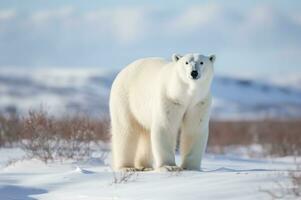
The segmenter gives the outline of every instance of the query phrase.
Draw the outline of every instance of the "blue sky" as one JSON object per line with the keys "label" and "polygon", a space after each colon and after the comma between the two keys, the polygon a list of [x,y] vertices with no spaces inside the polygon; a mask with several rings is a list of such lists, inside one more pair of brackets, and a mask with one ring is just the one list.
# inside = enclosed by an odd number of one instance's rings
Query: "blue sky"
{"label": "blue sky", "polygon": [[0,3],[0,68],[11,67],[74,67],[78,68],[89,67],[120,68],[139,57],[159,56],[169,58],[174,53],[199,52],[203,54],[217,54],[216,72],[223,74],[258,74],[262,75],[277,74],[301,73],[301,1],[260,1],[256,0],[250,1],[198,1],[194,0],[178,1],[167,0],[158,2],[152,1],[134,1],[62,0],[40,1],[34,0],[18,1],[12,0],[2,1]]}

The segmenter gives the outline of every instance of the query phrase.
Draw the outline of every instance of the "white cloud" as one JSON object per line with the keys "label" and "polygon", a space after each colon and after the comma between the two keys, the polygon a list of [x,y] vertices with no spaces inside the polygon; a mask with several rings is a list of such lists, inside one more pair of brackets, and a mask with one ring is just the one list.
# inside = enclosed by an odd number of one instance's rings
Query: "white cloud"
{"label": "white cloud", "polygon": [[[246,11],[232,10],[216,3],[209,3],[211,4],[193,5],[189,6],[180,10],[160,10],[152,8],[134,7],[110,7],[93,10],[82,11],[71,6],[67,6],[57,9],[37,11],[33,13],[29,17],[36,27],[42,26],[46,27],[50,30],[59,28],[58,32],[68,34],[68,31],[73,31],[69,34],[78,34],[83,31],[87,35],[96,33],[100,37],[110,38],[118,41],[122,44],[128,44],[140,42],[145,39],[149,40],[156,38],[176,37],[181,38],[187,36],[191,37],[200,35],[210,37],[217,35],[228,37],[229,42],[236,44],[235,41],[242,40],[247,36],[254,40],[261,36],[257,33],[279,37],[275,31],[284,30],[289,25],[294,27],[289,27],[298,30],[300,23],[300,16],[293,13],[284,13],[277,12],[271,6],[261,5]],[[8,19],[16,16],[16,11],[0,11],[0,19]]]}
{"label": "white cloud", "polygon": [[143,36],[145,29],[147,29],[146,25],[147,23],[146,15],[144,10],[142,9],[125,9],[121,10],[115,11],[112,22],[114,27],[114,32],[121,41],[126,43],[135,42],[135,40],[139,40]]}
{"label": "white cloud", "polygon": [[147,27],[147,10],[143,8],[139,7],[123,7],[125,8],[102,9],[88,12],[83,15],[83,22],[88,23],[90,27],[94,27],[94,29],[104,34],[109,34],[113,36],[120,42],[123,44],[127,44],[134,43],[140,40],[143,36]]}
{"label": "white cloud", "polygon": [[239,34],[242,35],[255,33],[260,30],[267,32],[270,29],[276,26],[279,14],[274,11],[271,7],[267,6],[259,6],[250,10],[249,12],[245,13],[245,20],[243,21],[239,30]]}
{"label": "white cloud", "polygon": [[[190,5],[176,9],[170,8],[148,8],[136,6],[105,7],[85,10],[77,7],[62,7],[57,9],[34,11],[30,13],[18,13],[14,11],[0,11],[0,19],[15,19],[10,23],[6,23],[1,28],[1,32],[5,34],[0,35],[0,52],[6,60],[17,60],[14,53],[19,49],[18,45],[28,46],[28,52],[20,58],[29,65],[32,60],[42,59],[41,63],[56,60],[60,56],[62,61],[71,65],[81,59],[83,63],[100,59],[96,56],[104,53],[109,57],[114,58],[114,54],[135,56],[154,55],[159,55],[173,51],[201,51],[221,54],[227,56],[228,63],[232,64],[234,54],[240,53],[242,59],[247,59],[245,55],[255,58],[259,58],[258,53],[264,60],[254,64],[260,65],[281,63],[280,59],[281,55],[291,58],[301,51],[301,17],[300,13],[278,10],[266,4],[243,10],[227,7],[222,4],[214,3]],[[301,61],[295,58],[294,62],[300,65]],[[11,56],[8,55],[7,49],[11,49]],[[43,57],[35,55],[44,52]]]}
{"label": "white cloud", "polygon": [[66,19],[71,17],[75,10],[74,7],[70,6],[66,6],[58,9],[48,10],[43,10],[35,12],[32,14],[31,19],[34,23],[41,24],[46,23],[52,20],[59,20]]}
{"label": "white cloud", "polygon": [[16,17],[16,11],[14,10],[0,10],[0,22],[2,21],[6,21]]}
{"label": "white cloud", "polygon": [[186,33],[193,32],[201,28],[204,28],[212,26],[216,20],[220,18],[221,9],[223,8],[217,4],[208,4],[206,5],[201,5],[193,6],[189,7],[177,16],[176,16],[169,21],[169,28],[174,31]]}

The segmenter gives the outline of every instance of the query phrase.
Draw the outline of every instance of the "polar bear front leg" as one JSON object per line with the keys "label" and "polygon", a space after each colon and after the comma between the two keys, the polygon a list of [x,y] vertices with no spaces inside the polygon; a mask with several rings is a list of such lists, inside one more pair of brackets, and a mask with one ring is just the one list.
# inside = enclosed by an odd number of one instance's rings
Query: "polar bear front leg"
{"label": "polar bear front leg", "polygon": [[151,136],[152,148],[155,165],[156,170],[161,171],[172,171],[174,170],[172,169],[176,167],[175,158],[175,148],[174,141],[176,137],[175,138],[175,133],[171,133],[171,129],[170,131],[168,127],[170,125],[154,123],[153,127],[152,125]]}
{"label": "polar bear front leg", "polygon": [[182,161],[181,167],[185,170],[195,170],[199,171],[201,167],[201,161],[207,145],[209,130],[209,118],[210,106],[211,100],[205,102],[201,102],[189,110],[185,115],[181,129],[180,148],[181,153]]}
{"label": "polar bear front leg", "polygon": [[179,128],[180,128],[181,114],[179,114],[179,109],[172,106],[167,108],[162,112],[155,113],[153,117],[153,122],[151,128],[151,140],[153,156],[154,160],[154,164],[157,171],[178,171],[182,169],[176,165],[175,160],[175,152],[177,136]]}
{"label": "polar bear front leg", "polygon": [[201,167],[201,161],[206,148],[208,137],[208,132],[209,134],[208,128],[204,128],[204,129],[199,128],[199,129],[194,130],[195,132],[190,131],[189,133],[188,130],[182,132],[181,137],[181,152],[182,162],[181,167],[185,170],[194,170],[199,171]]}

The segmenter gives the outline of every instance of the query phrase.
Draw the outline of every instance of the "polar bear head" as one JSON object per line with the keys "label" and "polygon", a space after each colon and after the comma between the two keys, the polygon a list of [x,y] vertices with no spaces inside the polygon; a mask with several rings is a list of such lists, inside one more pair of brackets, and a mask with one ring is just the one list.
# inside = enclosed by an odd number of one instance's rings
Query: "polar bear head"
{"label": "polar bear head", "polygon": [[187,83],[196,82],[200,82],[204,80],[211,79],[213,76],[213,65],[215,61],[216,57],[214,55],[208,56],[210,57],[195,53],[193,54],[187,54],[183,56],[182,56],[178,54],[173,54],[172,59],[176,66],[175,65],[178,74],[182,81],[186,82]]}

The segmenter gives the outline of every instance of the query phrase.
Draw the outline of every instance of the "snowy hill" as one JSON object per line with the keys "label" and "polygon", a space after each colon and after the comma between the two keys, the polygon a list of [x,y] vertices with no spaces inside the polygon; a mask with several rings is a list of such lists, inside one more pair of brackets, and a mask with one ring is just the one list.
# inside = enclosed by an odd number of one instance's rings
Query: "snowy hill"
{"label": "snowy hill", "polygon": [[301,117],[301,89],[297,89],[297,86],[295,87],[283,85],[277,85],[270,82],[265,82],[254,79],[255,80],[234,78],[216,76],[213,86],[214,103],[213,101],[213,117],[230,118],[243,118],[286,117]]}
{"label": "snowy hill", "polygon": [[[49,70],[1,69],[0,76],[0,111],[6,113],[10,112],[27,113],[29,109],[38,109],[42,106],[52,114],[59,115],[65,114],[82,113],[92,116],[102,116],[108,112],[108,102],[110,86],[117,73],[116,71],[60,69]],[[293,86],[291,81],[286,85],[284,80],[278,81],[265,81],[253,79],[244,79],[220,76],[216,76],[214,81],[213,88],[214,99],[213,106],[213,117],[218,118],[246,118],[271,117],[301,117],[301,90],[297,85]]]}

